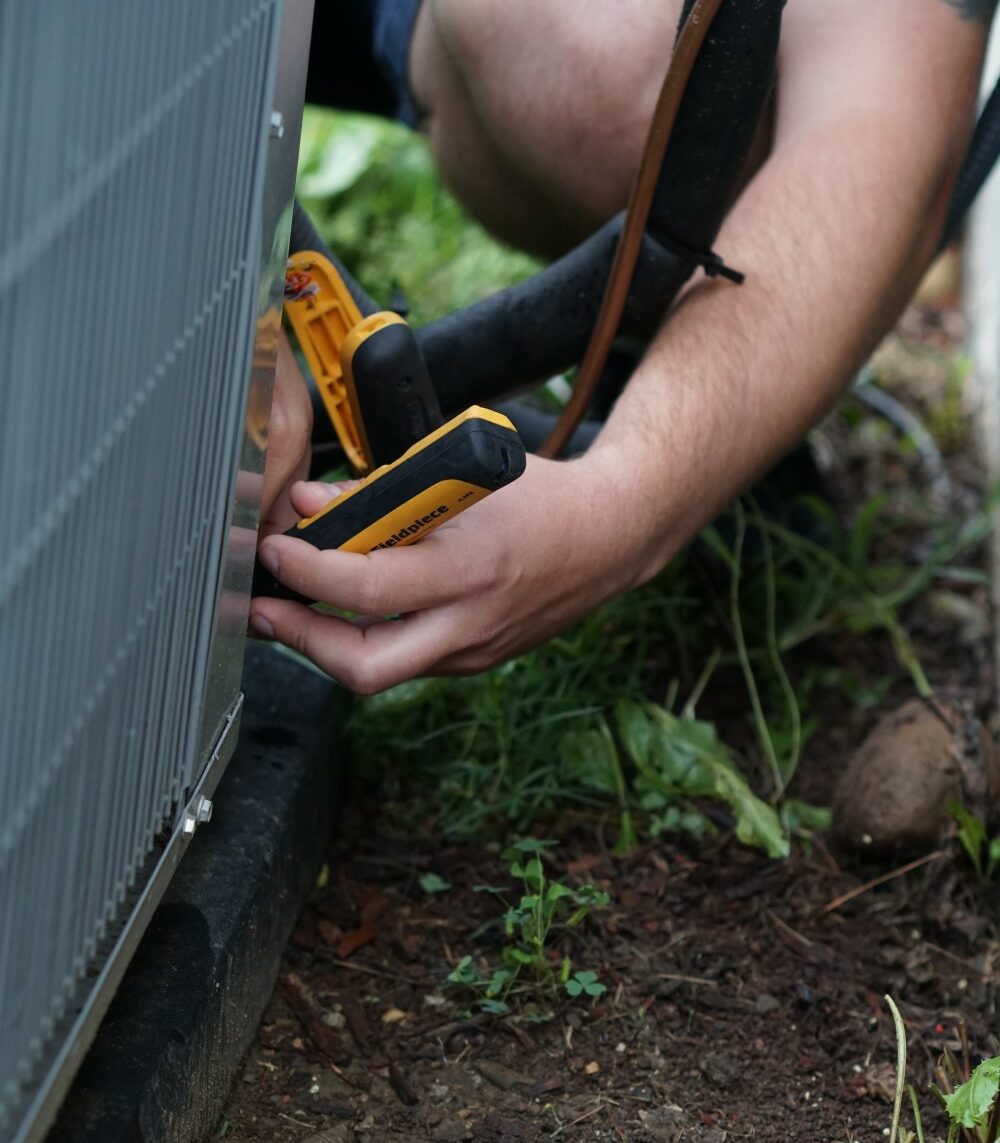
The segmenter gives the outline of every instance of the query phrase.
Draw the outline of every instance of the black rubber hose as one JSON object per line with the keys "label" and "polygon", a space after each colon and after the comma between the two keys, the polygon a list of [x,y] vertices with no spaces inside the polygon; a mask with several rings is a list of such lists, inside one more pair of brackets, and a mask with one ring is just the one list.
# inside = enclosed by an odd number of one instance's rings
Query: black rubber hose
{"label": "black rubber hose", "polygon": [[[578,247],[531,278],[467,308],[452,313],[416,331],[417,337],[445,414],[458,411],[474,403],[488,403],[519,388],[541,381],[577,363],[586,347],[597,314],[624,216],[618,215]],[[665,308],[692,271],[692,266],[646,237],[623,324],[624,328],[638,336],[649,335],[662,318]]]}
{"label": "black rubber hose", "polygon": [[941,243],[941,248],[947,246],[955,237],[965,215],[1000,157],[1000,82],[999,80],[980,113],[969,149],[954,188]]}
{"label": "black rubber hose", "polygon": [[[773,83],[783,0],[728,0],[716,18],[698,60],[669,145],[652,217],[622,318],[620,334],[650,338],[697,263],[679,252],[676,245],[707,252],[741,182]],[[622,223],[621,215],[606,224],[589,239],[531,279],[418,330],[418,339],[446,414],[476,402],[487,402],[578,364],[586,348],[596,318]],[[669,248],[656,241],[654,234],[662,235]]]}
{"label": "black rubber hose", "polygon": [[[514,425],[526,449],[532,452],[538,449],[551,432],[558,418],[556,414],[537,409],[521,401],[515,400],[495,403],[492,408],[508,417]],[[581,454],[589,448],[604,425],[596,421],[584,420],[577,427],[562,455],[567,456]]]}
{"label": "black rubber hose", "polygon": [[[708,251],[742,184],[773,88],[784,0],[727,0],[717,13],[688,84],[666,152],[647,227],[650,234],[661,241],[673,239],[696,251]],[[685,19],[694,0],[686,0],[681,20]]]}

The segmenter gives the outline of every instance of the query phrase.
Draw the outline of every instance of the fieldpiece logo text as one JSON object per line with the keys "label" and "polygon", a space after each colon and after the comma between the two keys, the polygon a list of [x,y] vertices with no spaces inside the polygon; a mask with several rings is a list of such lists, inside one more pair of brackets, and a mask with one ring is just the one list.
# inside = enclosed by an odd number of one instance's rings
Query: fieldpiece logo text
{"label": "fieldpiece logo text", "polygon": [[382,542],[374,546],[373,550],[384,548],[389,548],[409,539],[429,524],[449,511],[448,507],[442,505],[405,527]]}

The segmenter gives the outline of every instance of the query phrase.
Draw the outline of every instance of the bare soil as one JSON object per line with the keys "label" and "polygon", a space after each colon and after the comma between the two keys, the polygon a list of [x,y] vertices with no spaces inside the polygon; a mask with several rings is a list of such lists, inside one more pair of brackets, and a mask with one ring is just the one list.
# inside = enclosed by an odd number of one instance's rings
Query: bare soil
{"label": "bare soil", "polygon": [[[789,861],[774,862],[724,836],[701,844],[669,838],[616,857],[613,815],[580,817],[535,826],[533,834],[564,839],[551,856],[549,875],[606,888],[614,901],[556,944],[578,967],[596,970],[609,991],[594,1002],[554,998],[547,1021],[468,1014],[468,1000],[442,983],[461,955],[495,947],[501,905],[477,885],[512,886],[495,844],[444,845],[431,826],[367,795],[348,806],[330,854],[328,884],[315,892],[287,950],[278,985],[218,1130],[225,1139],[338,1143],[357,1141],[682,1140],[873,1141],[888,1135],[895,1082],[895,1039],[883,995],[890,992],[901,1008],[909,1040],[909,1077],[923,1093],[945,1046],[974,1062],[997,1051],[998,890],[978,885],[953,836],[930,849],[865,866],[855,857],[832,854],[821,839],[796,845]],[[934,686],[964,702],[996,731],[991,631],[985,588],[958,577],[927,594],[905,617]],[[822,443],[845,514],[881,487],[901,503],[924,478],[920,458],[890,448],[863,423],[830,425]],[[939,303],[907,314],[901,334],[886,349],[894,392],[922,414],[934,410],[947,354],[963,333],[953,307]],[[828,805],[835,776],[877,716],[824,692],[818,735],[810,742],[798,783],[799,795]],[[883,637],[840,635],[805,647],[801,665],[818,656],[873,678],[894,668]],[[978,501],[981,480],[958,437],[945,459],[953,511],[962,514]],[[926,1139],[943,1141],[947,1130],[931,1096],[923,1096]],[[885,707],[913,695],[897,670]],[[418,879],[432,871],[451,887],[427,894]],[[919,559],[918,527],[897,541]],[[907,873],[900,870],[913,856],[923,861]]]}

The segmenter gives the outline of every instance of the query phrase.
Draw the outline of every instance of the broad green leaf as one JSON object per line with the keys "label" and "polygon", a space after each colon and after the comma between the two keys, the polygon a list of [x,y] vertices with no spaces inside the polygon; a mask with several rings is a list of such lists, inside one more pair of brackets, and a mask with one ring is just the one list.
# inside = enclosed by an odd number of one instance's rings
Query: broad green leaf
{"label": "broad green leaf", "polygon": [[832,814],[830,809],[793,799],[786,799],[781,808],[781,816],[786,828],[790,832],[797,829],[814,830],[822,832],[829,829],[832,821]]}
{"label": "broad green leaf", "polygon": [[572,895],[576,903],[583,904],[593,907],[602,907],[610,903],[610,897],[608,893],[591,884],[587,884],[572,891]]}
{"label": "broad green leaf", "polygon": [[616,725],[626,752],[640,772],[636,785],[640,793],[651,788],[671,797],[679,793],[705,793],[711,790],[711,782],[701,765],[701,756],[706,752],[718,751],[721,747],[711,724],[675,717],[654,704],[623,701],[616,706]]}
{"label": "broad green leaf", "polygon": [[709,763],[715,770],[717,795],[730,806],[737,820],[736,835],[744,843],[761,847],[770,857],[783,858],[789,855],[789,843],[783,832],[777,815],[772,807],[752,793],[744,778],[726,766],[713,760]]}
{"label": "broad green leaf", "polygon": [[1000,1085],[1000,1057],[993,1057],[982,1062],[973,1072],[969,1080],[958,1087],[953,1094],[944,1096],[945,1107],[950,1118],[965,1127],[973,1128],[984,1124],[996,1099]]}
{"label": "broad green leaf", "polygon": [[603,995],[607,990],[606,986],[599,982],[597,974],[591,971],[579,971],[570,979],[565,982],[566,992],[573,997],[577,997],[584,993],[592,997]]}
{"label": "broad green leaf", "polygon": [[446,979],[451,983],[462,984],[470,984],[478,980],[479,974],[473,959],[471,956],[463,956]]}
{"label": "broad green leaf", "polygon": [[445,892],[451,888],[451,884],[446,881],[435,872],[428,872],[423,874],[419,878],[419,883],[422,890],[426,893],[431,894]]}
{"label": "broad green leaf", "polygon": [[617,769],[613,742],[601,730],[594,728],[578,729],[567,736],[564,753],[560,763],[560,773],[567,783],[576,784],[606,794],[615,794],[617,789]]}
{"label": "broad green leaf", "polygon": [[495,997],[501,994],[507,985],[513,979],[513,973],[509,970],[501,968],[495,971],[486,989],[486,995],[489,997]]}
{"label": "broad green leaf", "polygon": [[508,855],[512,850],[524,855],[537,854],[544,850],[558,845],[558,842],[552,839],[546,839],[524,838],[514,842],[508,849],[506,854],[502,858],[509,861]]}
{"label": "broad green leaf", "polygon": [[541,862],[538,858],[534,858],[525,865],[521,875],[526,883],[535,888],[540,888],[544,881],[544,870]]}
{"label": "broad green leaf", "polygon": [[622,702],[616,710],[619,732],[629,754],[641,772],[637,787],[645,780],[665,793],[712,794],[729,806],[737,820],[737,835],[744,843],[762,847],[771,857],[785,857],[790,849],[775,810],[752,793],[746,781],[733,766],[727,748],[719,740],[714,725],[694,719],[680,718],[655,705]]}
{"label": "broad green leaf", "polygon": [[622,699],[615,708],[615,720],[618,732],[626,752],[636,766],[642,771],[650,767],[654,748],[655,730],[643,704]]}

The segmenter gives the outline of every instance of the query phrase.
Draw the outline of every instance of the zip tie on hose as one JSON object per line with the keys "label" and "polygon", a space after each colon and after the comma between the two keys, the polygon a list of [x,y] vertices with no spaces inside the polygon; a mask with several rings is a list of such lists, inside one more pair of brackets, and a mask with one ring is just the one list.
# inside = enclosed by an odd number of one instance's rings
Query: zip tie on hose
{"label": "zip tie on hose", "polygon": [[657,234],[653,238],[662,247],[688,263],[701,267],[709,278],[721,277],[738,285],[744,284],[746,274],[729,266],[722,257],[713,251],[698,251],[667,235]]}

